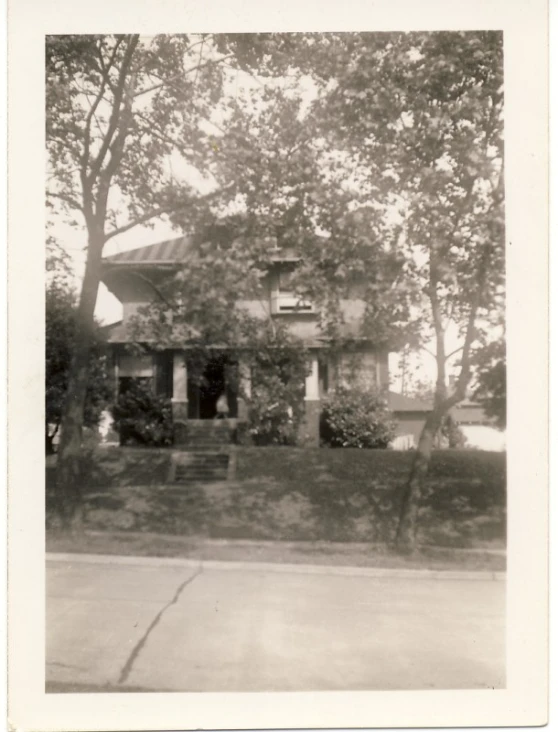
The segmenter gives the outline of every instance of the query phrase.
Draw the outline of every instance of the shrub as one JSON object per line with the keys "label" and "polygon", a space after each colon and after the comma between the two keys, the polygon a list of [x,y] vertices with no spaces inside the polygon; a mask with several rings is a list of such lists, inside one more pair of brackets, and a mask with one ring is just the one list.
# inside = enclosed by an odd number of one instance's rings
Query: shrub
{"label": "shrub", "polygon": [[460,427],[450,414],[448,415],[441,429],[441,435],[447,442],[447,446],[452,449],[462,449],[467,447],[467,438]]}
{"label": "shrub", "polygon": [[169,399],[160,397],[155,395],[149,385],[139,382],[132,381],[126,391],[120,395],[117,402],[112,411],[116,429],[119,431],[121,445],[132,444],[162,446],[172,444],[173,435],[171,403]]}
{"label": "shrub", "polygon": [[300,394],[293,398],[292,390],[276,375],[269,375],[264,382],[254,387],[250,403],[250,425],[249,430],[255,445],[295,445],[298,437],[298,429],[302,416],[302,411],[299,405],[303,402]]}
{"label": "shrub", "polygon": [[296,445],[298,438],[299,428],[304,415],[304,381],[307,371],[306,353],[303,349],[292,345],[289,341],[278,338],[266,347],[260,348],[252,366],[252,391],[249,402],[249,432],[255,445]]}
{"label": "shrub", "polygon": [[[66,280],[55,277],[47,287],[45,305],[46,326],[45,339],[45,447],[47,456],[55,452],[55,439],[59,433],[68,386],[70,368],[77,326],[77,303],[75,293]],[[89,427],[96,427],[99,423],[103,410],[112,398],[112,385],[109,376],[109,366],[107,358],[103,351],[103,345],[100,331],[96,323],[93,334],[94,340],[89,361],[89,375],[84,410],[84,426]]]}
{"label": "shrub", "polygon": [[375,391],[369,388],[360,386],[340,386],[325,399],[322,413],[321,426],[321,436],[324,443],[332,447],[375,448],[387,448],[389,444],[395,435],[395,421],[392,414],[388,410],[385,400]]}

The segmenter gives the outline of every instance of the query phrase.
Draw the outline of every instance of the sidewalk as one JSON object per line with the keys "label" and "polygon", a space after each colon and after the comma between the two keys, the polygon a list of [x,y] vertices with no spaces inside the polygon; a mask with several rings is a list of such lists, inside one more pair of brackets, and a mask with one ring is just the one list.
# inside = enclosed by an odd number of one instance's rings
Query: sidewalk
{"label": "sidewalk", "polygon": [[244,691],[491,688],[504,686],[504,617],[505,583],[480,573],[459,573],[459,579],[443,572],[314,566],[74,555],[47,555],[47,690]]}

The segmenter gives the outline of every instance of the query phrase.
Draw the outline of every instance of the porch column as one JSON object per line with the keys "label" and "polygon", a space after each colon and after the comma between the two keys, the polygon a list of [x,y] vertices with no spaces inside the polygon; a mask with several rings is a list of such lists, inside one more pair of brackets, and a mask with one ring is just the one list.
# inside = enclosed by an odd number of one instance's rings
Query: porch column
{"label": "porch column", "polygon": [[319,393],[319,378],[318,359],[316,354],[311,356],[310,371],[305,380],[305,418],[302,427],[301,439],[308,446],[319,447],[320,400]]}
{"label": "porch column", "polygon": [[310,367],[311,368],[310,373],[306,376],[305,387],[305,401],[315,401],[319,400],[319,391],[318,368],[318,361],[317,356],[312,356]]}
{"label": "porch column", "polygon": [[238,382],[239,386],[238,403],[238,421],[248,421],[248,404],[251,397],[251,370],[250,365],[246,360],[240,359],[238,365]]}
{"label": "porch column", "polygon": [[174,422],[186,422],[188,418],[187,378],[187,371],[186,356],[184,352],[176,351],[173,354],[173,384],[172,413]]}
{"label": "porch column", "polygon": [[116,403],[118,399],[119,395],[119,353],[117,347],[113,347],[112,350],[113,361],[114,381],[114,402]]}

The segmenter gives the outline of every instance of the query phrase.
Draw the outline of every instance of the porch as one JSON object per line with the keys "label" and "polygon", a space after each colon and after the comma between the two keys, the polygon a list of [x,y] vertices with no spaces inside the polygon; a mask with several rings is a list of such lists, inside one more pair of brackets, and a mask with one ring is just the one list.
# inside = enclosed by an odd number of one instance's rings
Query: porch
{"label": "porch", "polygon": [[[252,374],[248,357],[232,357],[226,350],[218,350],[208,359],[197,359],[194,352],[187,349],[132,355],[123,348],[114,348],[114,359],[115,397],[124,392],[132,381],[142,380],[150,384],[156,394],[171,400],[174,429],[174,441],[176,446],[190,444],[191,440],[214,445],[222,444],[224,434],[229,435],[229,443],[239,424],[249,422],[249,406],[252,393]],[[311,357],[304,387],[305,418],[301,432],[304,444],[311,446],[319,446],[320,395],[324,390],[327,378],[320,367],[317,350]]]}

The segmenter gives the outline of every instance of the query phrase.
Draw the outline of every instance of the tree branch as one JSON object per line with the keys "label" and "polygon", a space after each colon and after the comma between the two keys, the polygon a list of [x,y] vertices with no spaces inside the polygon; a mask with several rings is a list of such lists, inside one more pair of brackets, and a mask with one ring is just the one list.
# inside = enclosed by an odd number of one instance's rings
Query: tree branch
{"label": "tree branch", "polygon": [[435,353],[434,353],[424,346],[420,346],[420,349],[426,352],[427,353],[436,360],[437,358]]}
{"label": "tree branch", "polygon": [[108,63],[108,70],[102,74],[102,79],[101,86],[94,100],[86,117],[85,123],[83,160],[82,165],[86,173],[89,165],[89,158],[91,139],[91,122],[100,103],[103,98],[107,82],[110,69],[112,66],[122,39],[118,37]]}
{"label": "tree branch", "polygon": [[[131,221],[124,225],[110,231],[105,234],[105,241],[124,233],[137,226],[145,223],[154,218],[176,211],[180,208],[173,204],[150,210],[149,212]],[[193,205],[199,202],[206,201],[225,193],[233,187],[233,183],[229,185],[211,192],[207,194],[191,199],[188,203]],[[184,206],[189,205],[185,202]]]}
{"label": "tree branch", "polygon": [[205,42],[205,38],[206,37],[202,36],[199,54],[198,57],[198,65],[196,70],[196,74],[194,80],[194,88],[197,84],[197,83],[200,67],[202,57],[203,49]]}
{"label": "tree branch", "polygon": [[[108,200],[112,178],[121,162],[124,148],[133,118],[133,98],[136,82],[136,74],[133,69],[130,78],[124,84],[121,96],[123,100],[122,110],[117,123],[118,129],[109,147],[110,157],[104,170],[100,171],[95,214],[98,224],[102,229],[103,238],[105,234],[104,228],[106,221],[106,215]],[[139,36],[134,36],[127,51],[128,59],[126,63],[130,69],[133,54],[139,40]],[[123,76],[126,81],[127,71]]]}
{"label": "tree branch", "polygon": [[461,346],[455,349],[445,356],[445,360],[447,361],[448,360],[454,355],[460,351],[463,350],[464,346]]}
{"label": "tree branch", "polygon": [[168,308],[172,310],[176,310],[176,307],[168,301],[155,284],[147,277],[136,271],[131,271],[132,276],[134,276],[148,284],[165,304]]}
{"label": "tree branch", "polygon": [[165,131],[154,127],[153,122],[143,115],[139,110],[135,110],[134,114],[136,118],[141,119],[147,126],[144,132],[155,136],[162,142],[169,144],[176,148],[182,155],[186,156],[190,151],[180,144],[180,142],[167,135]]}
{"label": "tree branch", "polygon": [[233,57],[233,53],[230,54],[219,59],[210,60],[201,65],[197,64],[175,76],[160,83],[147,88],[140,91],[135,94],[135,99],[143,95],[151,92],[168,85],[173,85],[173,82],[177,81],[193,71],[199,71],[199,69],[204,68],[208,66],[215,65],[222,63],[227,59]]}
{"label": "tree branch", "polygon": [[447,411],[465,398],[466,387],[470,379],[470,365],[471,347],[476,335],[476,319],[487,277],[488,262],[490,250],[490,242],[484,245],[484,249],[479,266],[477,282],[477,289],[471,307],[469,315],[463,347],[463,357],[461,363],[461,369],[458,378],[454,394],[450,396],[444,401],[443,406]]}
{"label": "tree branch", "polygon": [[123,40],[124,36],[117,36],[116,43],[108,63],[106,66],[104,62],[101,44],[97,46],[99,65],[99,70],[106,82],[107,86],[114,92],[115,88],[110,79],[110,71],[113,66],[117,51]]}
{"label": "tree branch", "polygon": [[113,137],[118,127],[120,119],[120,109],[125,90],[126,80],[128,74],[131,66],[131,61],[139,40],[139,36],[135,35],[131,37],[121,65],[113,102],[112,110],[107,131],[103,140],[100,150],[91,167],[91,171],[88,177],[88,183],[91,185],[101,170],[105,157],[111,145]]}
{"label": "tree branch", "polygon": [[112,238],[128,231],[133,228],[172,211],[172,207],[167,206],[154,209],[136,219],[131,221],[126,224],[111,230],[105,234],[105,242]]}
{"label": "tree branch", "polygon": [[57,198],[65,202],[73,208],[80,211],[80,212],[84,213],[84,210],[82,206],[76,199],[71,196],[67,194],[56,192],[47,191],[46,195],[53,198]]}

